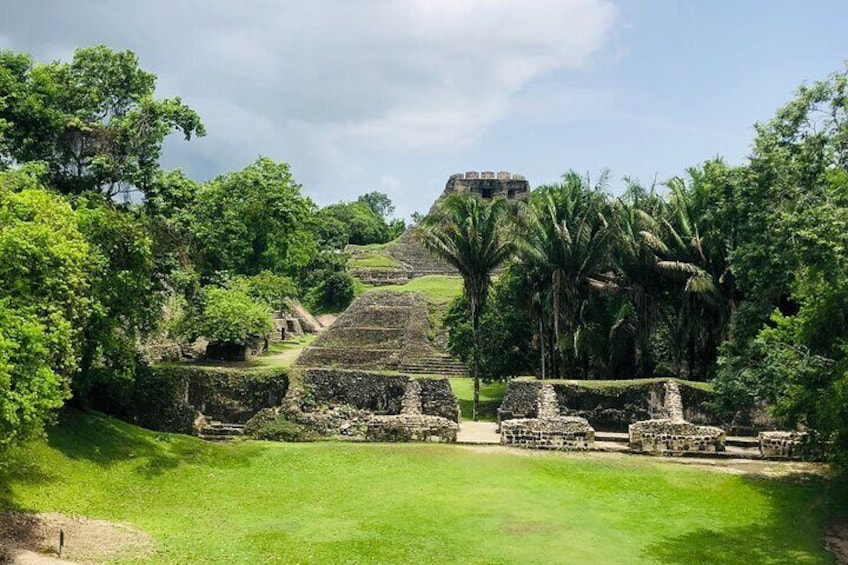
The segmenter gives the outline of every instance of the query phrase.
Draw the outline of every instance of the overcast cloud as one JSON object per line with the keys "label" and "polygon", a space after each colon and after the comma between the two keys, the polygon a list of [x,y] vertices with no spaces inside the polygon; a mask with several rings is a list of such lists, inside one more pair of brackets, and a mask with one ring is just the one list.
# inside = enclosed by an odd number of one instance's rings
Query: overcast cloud
{"label": "overcast cloud", "polygon": [[[207,127],[207,138],[187,143],[170,139],[165,164],[187,168],[192,175],[203,179],[244,165],[260,154],[291,162],[296,177],[312,197],[323,203],[353,196],[369,187],[389,191],[404,213],[427,208],[452,170],[391,172],[380,164],[399,156],[452,157],[479,143],[484,133],[519,108],[523,89],[535,80],[553,72],[585,68],[606,45],[616,25],[616,7],[606,0],[528,0],[517,2],[482,0],[376,0],[357,2],[346,0],[254,2],[166,1],[113,2],[81,0],[71,2],[49,1],[3,2],[0,23],[0,45],[31,53],[39,60],[67,59],[76,47],[100,43],[136,51],[144,68],[158,74],[160,95],[179,95],[200,113]],[[425,175],[440,180],[436,186],[420,186],[416,180]],[[499,163],[468,163],[465,168],[503,168]]]}
{"label": "overcast cloud", "polygon": [[260,155],[289,162],[305,193],[322,205],[378,189],[390,194],[400,215],[428,210],[451,173],[472,170],[507,170],[527,176],[533,186],[555,181],[568,168],[597,175],[604,167],[612,168],[613,190],[620,190],[623,175],[662,181],[718,154],[733,164],[746,159],[755,121],[769,118],[802,81],[816,80],[842,67],[848,48],[848,3],[842,0],[791,1],[681,2],[677,0],[57,0],[0,0],[0,47],[30,52],[39,60],[69,59],[75,48],[103,43],[115,49],[133,49],[144,68],[159,75],[159,96],[180,96],[201,114],[209,135],[187,143],[175,136],[167,141],[163,164],[202,179],[243,167]]}

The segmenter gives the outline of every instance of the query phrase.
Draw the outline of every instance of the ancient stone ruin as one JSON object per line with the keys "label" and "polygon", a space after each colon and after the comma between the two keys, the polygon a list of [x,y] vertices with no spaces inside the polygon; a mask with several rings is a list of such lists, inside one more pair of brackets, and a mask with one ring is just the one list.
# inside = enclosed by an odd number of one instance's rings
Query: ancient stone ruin
{"label": "ancient stone ruin", "polygon": [[501,197],[511,200],[527,198],[530,191],[529,183],[524,176],[503,171],[496,173],[489,171],[480,172],[470,171],[463,174],[459,173],[452,175],[448,180],[442,196],[446,196],[452,193],[462,193],[466,192],[475,193],[485,199],[490,199]]}
{"label": "ancient stone ruin", "polygon": [[415,380],[411,380],[407,382],[405,391],[401,401],[401,410],[399,415],[393,415],[375,416],[367,421],[366,439],[370,441],[395,442],[421,441],[426,442],[456,442],[458,424],[444,417],[422,414],[421,384]]}
{"label": "ancient stone ruin", "polygon": [[538,391],[537,408],[538,418],[523,418],[507,420],[500,426],[501,444],[532,449],[557,450],[559,451],[592,449],[594,443],[594,430],[585,418],[577,417],[561,416],[556,394],[552,386],[548,384],[542,384]]}
{"label": "ancient stone ruin", "polygon": [[[364,283],[374,285],[403,284],[414,278],[430,275],[458,275],[454,268],[431,254],[424,248],[417,228],[412,227],[399,238],[386,246],[378,253],[392,262],[395,266],[373,267],[353,267],[350,272]],[[490,171],[479,172],[470,171],[452,175],[448,180],[443,191],[430,210],[431,214],[441,200],[453,193],[475,193],[486,199],[501,197],[511,200],[525,199],[530,194],[530,185],[523,176],[502,171],[497,173]],[[356,246],[349,246],[346,250],[353,258],[366,256],[374,251],[366,247]]]}
{"label": "ancient stone ruin", "polygon": [[671,380],[664,382],[665,392],[665,407],[669,418],[645,420],[633,423],[629,427],[629,443],[631,450],[638,452],[668,455],[690,452],[720,452],[725,450],[725,432],[718,427],[696,425],[684,420],[683,404],[678,383]]}
{"label": "ancient stone ruin", "polygon": [[770,431],[760,432],[758,437],[759,449],[762,456],[767,458],[782,459],[802,459],[805,455],[805,450],[808,446],[809,439],[809,435],[804,432]]}

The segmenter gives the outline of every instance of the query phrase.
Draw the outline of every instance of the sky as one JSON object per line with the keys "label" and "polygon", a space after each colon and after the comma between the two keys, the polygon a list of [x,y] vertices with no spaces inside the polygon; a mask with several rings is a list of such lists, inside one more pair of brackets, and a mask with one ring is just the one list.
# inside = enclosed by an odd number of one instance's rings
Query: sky
{"label": "sky", "polygon": [[0,0],[0,48],[29,52],[38,61],[69,60],[75,48],[99,44],[135,51],[143,68],[158,75],[157,97],[178,96],[202,116],[208,136],[187,142],[175,135],[166,141],[161,164],[167,168],[181,168],[200,181],[244,167],[261,155],[289,163],[305,194],[322,206],[375,190],[389,194],[400,217],[429,209],[452,173],[468,171],[508,171],[525,175],[533,187],[554,182],[569,169],[595,177],[609,168],[613,193],[622,191],[624,176],[658,184],[715,155],[734,165],[745,161],[757,121],[768,120],[802,83],[818,80],[844,67],[848,54],[848,1],[716,0],[289,0],[240,2],[219,0]]}

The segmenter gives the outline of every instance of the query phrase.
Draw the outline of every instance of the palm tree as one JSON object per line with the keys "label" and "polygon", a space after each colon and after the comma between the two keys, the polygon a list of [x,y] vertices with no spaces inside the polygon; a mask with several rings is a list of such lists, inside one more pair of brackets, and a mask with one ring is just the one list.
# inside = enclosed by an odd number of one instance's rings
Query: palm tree
{"label": "palm tree", "polygon": [[488,202],[473,193],[457,193],[446,197],[422,223],[422,234],[425,247],[457,269],[462,277],[464,293],[469,305],[473,339],[473,354],[471,370],[474,381],[473,420],[478,421],[480,358],[480,321],[488,297],[492,274],[510,258],[514,248],[511,240],[504,232],[509,210],[508,201],[500,198]]}
{"label": "palm tree", "polygon": [[585,376],[589,370],[589,360],[586,347],[590,346],[589,334],[583,333],[589,326],[585,323],[595,310],[593,300],[597,294],[611,288],[613,283],[610,256],[613,232],[607,220],[607,201],[602,191],[605,176],[597,187],[591,187],[586,179],[574,173],[567,173],[560,184],[542,188],[536,192],[530,204],[521,230],[520,255],[525,268],[539,280],[544,281],[544,304],[550,313],[554,345],[559,355],[559,367],[552,351],[549,375],[563,374],[566,366],[580,370]]}
{"label": "palm tree", "polygon": [[686,359],[686,376],[692,379],[695,375],[696,361],[698,357],[707,365],[711,365],[717,355],[718,345],[726,338],[731,314],[734,308],[735,285],[729,268],[727,247],[723,237],[712,227],[708,213],[711,206],[711,190],[703,171],[699,169],[689,169],[689,184],[676,176],[667,183],[670,193],[656,231],[643,231],[644,238],[656,257],[658,271],[675,284],[676,290],[668,294],[672,307],[669,323],[672,335],[672,350],[676,373],[682,377],[684,356]]}

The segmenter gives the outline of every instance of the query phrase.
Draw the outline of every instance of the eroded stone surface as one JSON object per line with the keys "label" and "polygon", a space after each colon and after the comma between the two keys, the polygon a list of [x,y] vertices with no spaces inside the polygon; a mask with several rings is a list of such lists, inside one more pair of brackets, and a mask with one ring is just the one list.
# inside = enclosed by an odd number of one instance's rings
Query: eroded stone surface
{"label": "eroded stone surface", "polygon": [[803,455],[803,449],[809,438],[808,434],[803,432],[771,431],[759,432],[759,449],[762,456],[767,457],[786,459],[801,459]]}
{"label": "eroded stone surface", "polygon": [[440,442],[449,443],[456,442],[458,428],[457,424],[445,418],[435,416],[408,414],[400,414],[388,416],[375,416],[367,422],[366,440],[378,442]]}
{"label": "eroded stone surface", "polygon": [[640,452],[672,455],[690,452],[721,452],[725,450],[725,432],[720,428],[709,426],[701,426],[680,420],[664,419],[656,419],[637,422],[629,426],[629,445],[632,450]]}
{"label": "eroded stone surface", "polygon": [[562,451],[591,449],[594,444],[594,430],[583,417],[561,417],[545,418],[514,419],[506,421],[501,424],[501,444],[531,449],[555,450]]}

